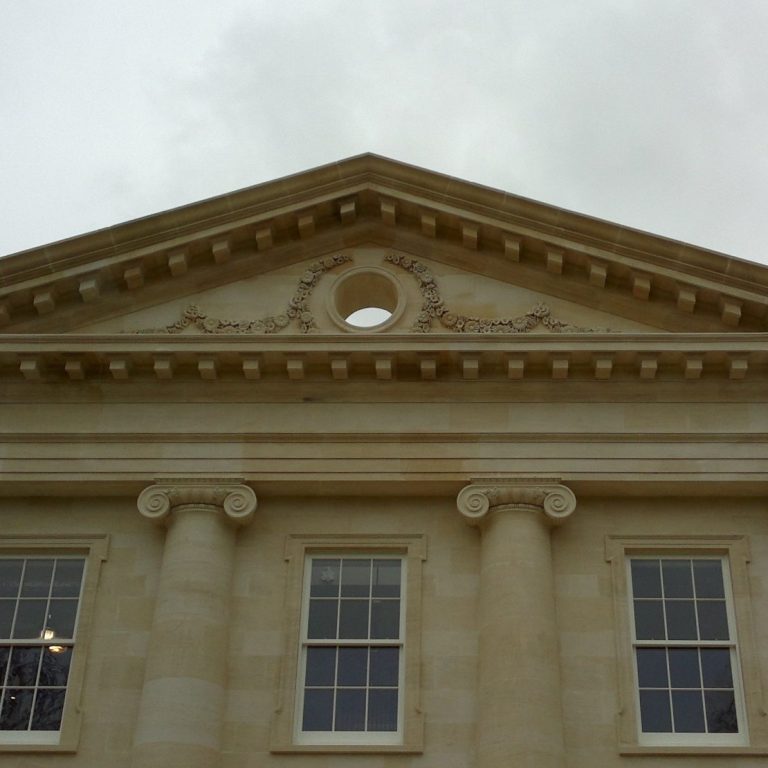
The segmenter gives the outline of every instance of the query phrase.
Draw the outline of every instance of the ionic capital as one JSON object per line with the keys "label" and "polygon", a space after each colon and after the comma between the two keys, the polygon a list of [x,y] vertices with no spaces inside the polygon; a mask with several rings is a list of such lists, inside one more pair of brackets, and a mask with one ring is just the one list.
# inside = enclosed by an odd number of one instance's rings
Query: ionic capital
{"label": "ionic capital", "polygon": [[207,478],[203,479],[169,478],[148,487],[141,492],[137,500],[138,511],[146,518],[156,523],[166,524],[172,511],[176,508],[189,505],[210,507],[223,512],[227,519],[237,525],[247,524],[253,517],[257,504],[256,495],[251,488],[231,478]]}
{"label": "ionic capital", "polygon": [[559,483],[557,479],[506,479],[475,479],[467,486],[460,491],[457,497],[457,508],[470,525],[480,525],[495,508],[525,509],[543,513],[547,522],[554,525],[560,524],[574,512],[577,503],[574,493],[567,487]]}

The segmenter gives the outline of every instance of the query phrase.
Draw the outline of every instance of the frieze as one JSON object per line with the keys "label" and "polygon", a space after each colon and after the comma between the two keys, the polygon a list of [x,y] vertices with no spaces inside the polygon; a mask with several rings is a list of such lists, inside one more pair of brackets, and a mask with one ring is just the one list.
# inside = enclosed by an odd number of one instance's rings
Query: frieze
{"label": "frieze", "polygon": [[518,334],[530,332],[540,326],[556,333],[608,333],[610,329],[595,327],[582,327],[563,322],[553,317],[550,309],[545,303],[539,303],[526,313],[514,318],[483,318],[454,313],[445,304],[434,276],[425,265],[413,258],[398,254],[387,254],[385,260],[411,273],[417,281],[423,300],[421,310],[412,326],[413,331],[425,333],[430,331],[435,320],[448,330],[459,333],[507,333]]}

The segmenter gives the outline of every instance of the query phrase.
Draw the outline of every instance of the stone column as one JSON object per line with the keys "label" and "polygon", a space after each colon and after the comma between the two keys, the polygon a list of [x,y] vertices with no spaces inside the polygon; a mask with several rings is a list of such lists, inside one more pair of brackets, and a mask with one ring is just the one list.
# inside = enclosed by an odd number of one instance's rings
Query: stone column
{"label": "stone column", "polygon": [[549,527],[566,519],[575,510],[576,500],[571,490],[553,480],[475,480],[460,492],[457,499],[458,509],[468,522],[481,529],[481,563],[479,609],[479,654],[477,748],[477,768],[564,768],[564,751],[561,708],[559,653]]}
{"label": "stone column", "polygon": [[227,679],[229,610],[236,528],[251,521],[257,502],[253,490],[235,480],[214,478],[205,480],[166,480],[145,489],[138,498],[138,509],[143,516],[167,527],[155,611],[148,650],[145,675],[134,740],[132,768],[216,768],[221,762],[221,736]]}

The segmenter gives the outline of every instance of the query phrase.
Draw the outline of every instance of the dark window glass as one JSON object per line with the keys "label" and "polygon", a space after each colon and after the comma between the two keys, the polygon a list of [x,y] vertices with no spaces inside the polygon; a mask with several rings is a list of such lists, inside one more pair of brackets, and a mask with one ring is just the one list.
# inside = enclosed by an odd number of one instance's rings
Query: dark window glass
{"label": "dark window glass", "polygon": [[332,730],[333,702],[333,690],[323,689],[309,689],[305,690],[302,729],[306,731],[328,731]]}
{"label": "dark window glass", "polygon": [[335,681],[336,647],[309,647],[307,651],[306,674],[305,681],[307,686],[333,686]]}
{"label": "dark window glass", "polygon": [[356,647],[340,647],[338,658],[338,686],[358,686],[363,687],[367,685],[368,660],[368,648],[364,647],[360,648]]}
{"label": "dark window glass", "polygon": [[6,646],[0,646],[0,686],[4,685],[5,679],[5,675],[7,667],[10,654],[10,648]]}
{"label": "dark window glass", "polygon": [[43,599],[32,599],[30,600],[20,600],[18,604],[13,634],[13,638],[24,639],[36,639],[42,637],[43,628],[46,616],[46,609],[47,601]]}
{"label": "dark window glass", "polygon": [[0,638],[6,639],[11,637],[11,629],[16,606],[16,600],[8,599],[0,599]]}
{"label": "dark window glass", "polygon": [[705,691],[704,696],[706,709],[707,729],[713,733],[738,733],[738,727],[735,704],[734,691]]}
{"label": "dark window glass", "polygon": [[337,559],[317,559],[312,561],[312,565],[310,597],[336,597],[339,593],[339,579],[340,561]]}
{"label": "dark window glass", "polygon": [[631,561],[631,567],[633,590],[634,597],[639,598],[661,598],[662,594],[661,589],[661,584],[660,565],[659,560],[652,560],[636,559]]}
{"label": "dark window glass", "polygon": [[374,599],[372,602],[371,627],[371,637],[377,639],[395,639],[399,637],[400,602],[396,600],[378,600]]}
{"label": "dark window glass", "polygon": [[50,590],[54,561],[51,559],[29,559],[26,563],[21,591],[21,597],[47,597]]}
{"label": "dark window glass", "polygon": [[373,689],[369,692],[368,713],[368,730],[388,732],[397,731],[397,718],[398,696],[397,690],[387,689]]}
{"label": "dark window glass", "polygon": [[649,733],[672,732],[672,726],[668,691],[640,690],[641,721],[643,732]]}
{"label": "dark window glass", "polygon": [[663,614],[662,601],[652,600],[636,600],[634,606],[636,636],[638,640],[662,640],[666,639],[664,626],[664,618]]}
{"label": "dark window glass", "polygon": [[49,649],[44,647],[40,670],[39,685],[44,686],[66,686],[70,667],[72,652],[71,647],[51,646],[55,651]]}
{"label": "dark window glass", "polygon": [[84,560],[60,559],[56,561],[52,591],[52,597],[79,597],[84,567]]}
{"label": "dark window glass", "polygon": [[45,628],[53,630],[55,637],[64,638],[72,638],[74,635],[76,615],[77,613],[78,601],[71,599],[50,599],[48,615]]}
{"label": "dark window glass", "polygon": [[730,652],[728,649],[710,648],[702,648],[700,652],[703,678],[703,684],[705,688],[733,688],[733,682],[731,666]]}
{"label": "dark window glass", "polygon": [[0,559],[0,597],[9,597],[16,598],[18,594],[23,563],[22,559]]}
{"label": "dark window glass", "polygon": [[366,691],[359,689],[338,689],[336,697],[335,731],[363,731],[365,727],[365,707]]}
{"label": "dark window glass", "polygon": [[727,614],[725,601],[717,600],[710,601],[697,601],[700,635],[702,640],[728,640],[729,638]]}
{"label": "dark window glass", "polygon": [[37,693],[34,712],[32,720],[32,730],[57,730],[60,728],[66,691],[62,689],[39,689]]}
{"label": "dark window glass", "polygon": [[11,649],[11,654],[7,682],[6,684],[10,686],[33,686],[36,684],[41,651],[41,647],[32,647],[16,646]]}
{"label": "dark window glass", "polygon": [[722,563],[718,560],[693,560],[693,567],[696,590],[696,596],[699,598],[724,598],[724,588],[722,572]]}
{"label": "dark window glass", "polygon": [[2,710],[0,713],[0,730],[27,730],[29,723],[33,700],[34,691],[29,689],[16,689],[10,688],[5,691]]}
{"label": "dark window glass", "polygon": [[386,597],[399,598],[401,587],[401,561],[397,560],[373,560],[373,589],[372,593],[374,597]]}
{"label": "dark window glass", "polygon": [[370,593],[371,564],[371,560],[364,560],[344,559],[342,566],[341,597],[368,597]]}
{"label": "dark window glass", "polygon": [[668,680],[666,650],[662,648],[638,648],[636,652],[639,686],[642,688],[661,688],[668,687]]}
{"label": "dark window glass", "polygon": [[338,602],[334,600],[316,600],[312,599],[310,603],[308,621],[308,637],[311,639],[332,639],[337,637],[337,612]]}
{"label": "dark window glass", "polygon": [[339,627],[339,638],[354,639],[366,639],[369,637],[368,630],[368,624],[369,600],[346,599],[341,601]]}
{"label": "dark window glass", "polygon": [[399,681],[399,648],[393,647],[373,647],[370,651],[370,686],[397,686]]}
{"label": "dark window glass", "polygon": [[688,560],[677,560],[666,559],[662,561],[664,592],[665,598],[689,598],[693,597],[693,585],[691,569],[691,562]]}
{"label": "dark window glass", "polygon": [[701,688],[701,681],[699,665],[698,649],[694,648],[670,648],[668,652],[669,656],[669,666],[671,683],[671,687],[676,688]]}
{"label": "dark window glass", "polygon": [[705,731],[702,696],[700,691],[688,691],[672,690],[672,696],[675,732],[682,733],[700,733]]}
{"label": "dark window glass", "polygon": [[668,638],[670,640],[694,640],[698,639],[694,606],[694,601],[690,600],[665,601]]}

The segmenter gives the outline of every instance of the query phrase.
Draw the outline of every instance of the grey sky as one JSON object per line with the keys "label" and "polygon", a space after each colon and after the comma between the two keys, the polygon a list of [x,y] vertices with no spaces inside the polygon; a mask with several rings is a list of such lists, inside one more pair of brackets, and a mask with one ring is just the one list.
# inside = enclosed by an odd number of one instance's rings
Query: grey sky
{"label": "grey sky", "polygon": [[76,0],[29,0],[4,4],[0,40],[0,253],[10,253],[368,151],[741,257],[768,263],[760,234],[768,208],[768,6],[765,0],[551,0],[454,2],[450,0],[327,0],[267,2],[260,0]]}

